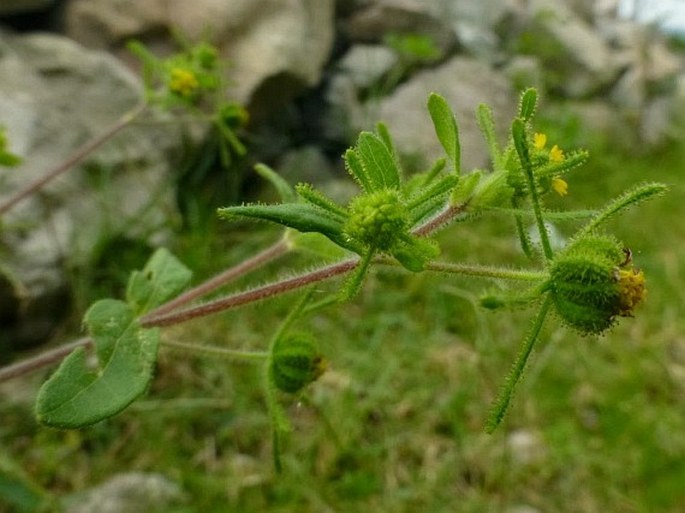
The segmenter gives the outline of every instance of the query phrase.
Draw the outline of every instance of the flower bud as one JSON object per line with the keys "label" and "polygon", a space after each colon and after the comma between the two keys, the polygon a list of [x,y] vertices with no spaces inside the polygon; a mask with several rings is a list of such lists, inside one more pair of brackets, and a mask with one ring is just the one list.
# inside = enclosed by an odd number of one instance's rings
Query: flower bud
{"label": "flower bud", "polygon": [[345,234],[352,239],[360,242],[367,247],[375,247],[382,251],[387,251],[396,246],[409,227],[409,217],[407,209],[400,200],[398,192],[393,189],[385,189],[366,195],[361,195],[351,201],[349,208],[350,216],[345,225],[344,230]]}
{"label": "flower bud", "polygon": [[274,344],[269,372],[273,383],[279,390],[289,393],[296,393],[322,375],[326,368],[326,361],[320,353],[316,341],[306,334],[293,334],[281,338]]}
{"label": "flower bud", "polygon": [[630,264],[620,244],[614,239],[606,236],[590,235],[574,242],[555,258],[551,265],[551,290],[557,312],[567,324],[586,334],[600,334],[613,325],[617,316],[631,316],[634,309],[645,296],[644,277],[643,272],[630,268],[621,268]]}

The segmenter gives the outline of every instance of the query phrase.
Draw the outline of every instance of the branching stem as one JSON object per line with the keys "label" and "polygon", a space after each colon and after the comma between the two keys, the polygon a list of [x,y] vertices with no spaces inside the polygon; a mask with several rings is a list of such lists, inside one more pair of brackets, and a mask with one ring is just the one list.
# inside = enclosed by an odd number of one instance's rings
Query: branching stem
{"label": "branching stem", "polygon": [[354,258],[330,265],[302,274],[238,293],[193,307],[167,314],[141,319],[141,325],[145,327],[162,326],[167,326],[180,323],[264,299],[287,292],[294,291],[311,284],[320,282],[348,272],[355,268],[359,263],[359,258]]}
{"label": "branching stem", "polygon": [[151,311],[141,318],[141,322],[145,323],[148,319],[167,314],[176,309],[223,286],[240,277],[268,263],[285,254],[290,248],[288,243],[283,237],[281,240],[259,253],[224,271],[194,288],[193,288]]}

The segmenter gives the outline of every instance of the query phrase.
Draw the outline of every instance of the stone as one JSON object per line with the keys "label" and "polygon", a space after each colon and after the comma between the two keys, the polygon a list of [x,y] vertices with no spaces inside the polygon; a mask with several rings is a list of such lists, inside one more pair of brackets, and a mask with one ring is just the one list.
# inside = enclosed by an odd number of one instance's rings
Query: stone
{"label": "stone", "polygon": [[398,62],[398,56],[389,48],[382,45],[376,45],[358,44],[351,47],[341,58],[336,65],[339,71],[349,77],[351,81],[358,90],[363,90],[371,88],[374,86],[380,87],[381,78],[389,72]]}
{"label": "stone", "polygon": [[269,92],[273,103],[282,104],[303,89],[318,83],[332,47],[334,36],[334,0],[201,0],[190,2],[183,0],[74,0],[67,4],[65,16],[68,36],[90,47],[106,48],[122,53],[122,48],[127,39],[136,38],[149,42],[166,53],[175,46],[169,36],[165,41],[154,35],[176,31],[189,41],[208,40],[218,47],[221,55],[229,64],[231,96],[239,102],[247,105],[255,92],[270,78],[278,83]]}
{"label": "stone", "polygon": [[523,90],[529,87],[534,87],[540,90],[544,90],[544,70],[538,58],[531,56],[521,55],[517,55],[510,58],[502,70],[512,85],[518,90]]}
{"label": "stone", "polygon": [[454,47],[457,41],[450,17],[446,16],[448,6],[439,0],[378,0],[355,12],[345,20],[342,29],[347,37],[356,42],[380,42],[387,34],[398,33],[428,36],[443,53],[447,52]]}
{"label": "stone", "polygon": [[185,499],[183,491],[178,485],[161,474],[137,472],[128,472],[115,475],[96,487],[87,490],[71,498],[66,508],[66,513],[125,513],[137,511],[154,513],[167,511],[174,506],[178,507],[183,504]]}
{"label": "stone", "polygon": [[419,72],[408,81],[397,88],[393,94],[379,101],[377,120],[383,120],[388,126],[399,152],[408,155],[419,155],[428,159],[427,164],[444,155],[444,151],[438,141],[426,105],[429,93],[434,91],[444,96],[455,112],[460,132],[462,163],[463,171],[489,166],[489,155],[475,118],[477,106],[482,103],[490,105],[494,113],[496,125],[502,144],[506,144],[512,119],[515,114],[518,101],[518,93],[513,90],[505,76],[484,63],[471,58],[459,56],[453,58],[437,68]]}
{"label": "stone", "polygon": [[165,27],[166,0],[73,0],[67,3],[64,14],[66,35],[88,47],[113,49],[124,44],[129,39],[138,37],[156,30],[161,30]]}
{"label": "stone", "polygon": [[[240,102],[248,103],[257,89],[270,79],[277,80],[284,76],[283,85],[272,88],[273,96],[282,96],[281,104],[305,87],[312,87],[320,81],[323,67],[329,57],[334,37],[334,0],[243,0],[227,2],[223,0],[201,0],[193,3],[182,0],[169,0],[168,10],[169,16],[167,23],[194,39],[210,34],[221,51],[221,55],[230,63],[231,94]],[[287,88],[288,80],[297,82],[299,87]]]}
{"label": "stone", "polygon": [[508,435],[507,444],[511,455],[512,463],[525,466],[539,463],[545,459],[546,451],[542,438],[539,434],[528,430],[520,429],[512,432]]}
{"label": "stone", "polygon": [[534,0],[529,3],[528,22],[520,38],[519,44],[523,53],[537,56],[544,65],[549,88],[571,98],[588,97],[611,85],[627,63],[617,61],[608,45],[588,23],[573,13],[561,0]]}
{"label": "stone", "polygon": [[[175,211],[173,180],[169,179],[173,156],[172,150],[180,141],[179,129],[170,123],[141,126],[130,126],[91,155],[79,166],[68,171],[19,203],[4,214],[0,243],[7,250],[3,260],[3,270],[13,283],[9,293],[0,299],[0,318],[7,317],[0,340],[0,345],[17,349],[38,345],[49,336],[69,312],[69,287],[65,265],[79,265],[89,262],[95,250],[110,236],[124,236],[150,243],[165,241]],[[18,168],[1,170],[2,182],[0,201],[40,177],[70,156],[77,148],[103,132],[140,101],[143,89],[138,79],[111,55],[86,49],[64,37],[39,33],[20,36],[0,32],[0,124],[6,127],[11,149],[25,159]]]}

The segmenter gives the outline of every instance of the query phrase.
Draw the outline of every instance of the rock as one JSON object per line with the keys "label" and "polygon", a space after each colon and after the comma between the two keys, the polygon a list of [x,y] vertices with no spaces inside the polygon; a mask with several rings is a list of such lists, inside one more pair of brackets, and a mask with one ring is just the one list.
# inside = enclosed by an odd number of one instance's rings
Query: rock
{"label": "rock", "polygon": [[508,434],[507,445],[511,453],[512,464],[520,465],[531,465],[543,461],[546,453],[543,441],[539,434],[526,430],[520,429]]}
{"label": "rock", "polygon": [[540,90],[544,90],[544,70],[539,60],[532,56],[519,55],[511,57],[503,69],[504,73],[512,85],[518,90],[523,90],[529,87],[534,87]]}
{"label": "rock", "polygon": [[573,12],[560,0],[534,0],[529,3],[528,22],[524,31],[520,36],[519,45],[523,53],[537,56],[544,65],[549,88],[569,97],[587,97],[602,90],[612,84],[628,63],[618,61],[606,43],[591,26]]}
{"label": "rock", "polygon": [[642,111],[641,122],[638,137],[643,150],[651,150],[659,147],[668,141],[671,137],[673,128],[672,99],[666,96],[652,98]]}
{"label": "rock", "polygon": [[163,30],[166,25],[166,0],[73,0],[67,3],[64,14],[66,35],[86,46],[92,48],[114,49],[122,45],[129,39],[139,37],[150,32]]}
{"label": "rock", "polygon": [[229,61],[233,93],[238,101],[248,103],[254,92],[269,79],[280,80],[286,86],[289,81],[296,81],[300,86],[288,89],[277,85],[272,91],[275,96],[283,96],[281,103],[304,88],[313,86],[319,82],[324,64],[328,59],[332,47],[334,35],[334,0],[245,0],[226,2],[222,0],[203,0],[190,3],[185,0],[170,0],[168,25],[179,29],[194,40],[209,32],[221,50],[221,54]]}
{"label": "rock", "polygon": [[[67,172],[4,213],[0,243],[8,249],[2,264],[15,285],[13,294],[0,298],[0,317],[9,316],[11,322],[3,327],[1,344],[15,348],[27,347],[42,342],[62,320],[68,310],[70,293],[64,264],[76,265],[90,261],[94,250],[109,237],[123,235],[134,239],[142,237],[147,243],[163,241],[174,211],[173,182],[169,177],[173,148],[180,139],[177,127],[170,125],[130,126],[94,153],[80,166]],[[39,177],[67,158],[85,142],[102,133],[141,99],[142,89],[138,79],[112,57],[102,52],[88,50],[61,36],[38,34],[18,36],[0,32],[0,125],[6,126],[11,148],[25,159],[17,169],[2,170],[3,184],[0,201]]]}
{"label": "rock", "polygon": [[182,489],[176,484],[164,476],[159,474],[136,472],[129,472],[113,476],[98,486],[81,493],[69,499],[66,509],[66,513],[95,513],[164,512],[175,506],[180,506],[184,501],[184,495]]}
{"label": "rock", "polygon": [[448,7],[445,3],[438,0],[377,0],[366,7],[358,10],[346,19],[343,27],[343,31],[347,37],[356,42],[380,42],[387,34],[398,33],[428,36],[443,53],[448,52],[456,43],[456,35],[450,23],[451,19],[445,16]]}
{"label": "rock", "polygon": [[184,0],[74,0],[67,5],[65,16],[68,36],[92,48],[107,48],[120,51],[125,41],[131,38],[153,39],[153,44],[167,50],[173,46],[170,37],[163,41],[155,40],[150,34],[177,31],[192,42],[208,38],[220,49],[220,54],[230,65],[231,95],[240,102],[248,105],[254,93],[270,79],[277,81],[275,86],[269,90],[271,104],[282,104],[304,88],[317,84],[332,47],[334,35],[334,0],[236,0],[229,2],[222,0],[199,0],[192,2]]}
{"label": "rock", "polygon": [[489,156],[475,117],[477,106],[482,103],[490,104],[495,115],[496,127],[504,144],[507,140],[511,121],[516,111],[518,96],[504,76],[482,62],[466,57],[455,57],[439,67],[418,73],[407,82],[398,87],[393,94],[380,100],[377,119],[383,120],[387,124],[400,152],[404,154],[425,156],[431,162],[444,154],[435,134],[426,106],[429,93],[434,91],[444,96],[455,112],[460,131],[462,168],[466,170],[489,165]]}
{"label": "rock", "polygon": [[350,79],[355,88],[360,91],[375,87],[381,87],[380,81],[382,77],[388,73],[398,62],[398,56],[389,48],[382,45],[374,45],[358,44],[351,47],[342,57],[337,64],[337,68]]}

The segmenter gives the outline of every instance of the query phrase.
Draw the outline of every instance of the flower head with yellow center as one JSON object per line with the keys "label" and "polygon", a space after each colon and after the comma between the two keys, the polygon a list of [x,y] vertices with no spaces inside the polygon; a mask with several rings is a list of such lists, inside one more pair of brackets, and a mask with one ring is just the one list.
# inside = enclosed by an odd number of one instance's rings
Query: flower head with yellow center
{"label": "flower head with yellow center", "polygon": [[200,85],[199,81],[195,73],[188,69],[179,67],[171,68],[168,86],[171,92],[185,98],[191,98],[198,92]]}
{"label": "flower head with yellow center", "polygon": [[619,269],[618,274],[619,304],[619,310],[618,315],[626,317],[631,317],[636,306],[645,298],[647,293],[645,285],[645,280],[643,271],[635,269]]}

